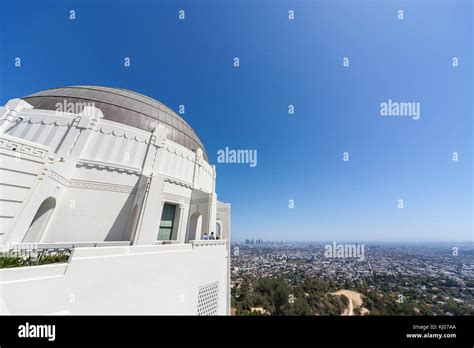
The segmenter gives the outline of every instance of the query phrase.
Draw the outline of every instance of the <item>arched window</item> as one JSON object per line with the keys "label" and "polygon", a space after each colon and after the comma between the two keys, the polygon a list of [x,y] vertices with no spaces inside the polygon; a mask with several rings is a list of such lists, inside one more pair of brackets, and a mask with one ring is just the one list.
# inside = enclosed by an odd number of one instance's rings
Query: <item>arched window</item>
{"label": "arched window", "polygon": [[222,222],[221,220],[217,220],[216,223],[215,232],[216,230],[216,239],[225,239],[225,235],[224,237],[223,234]]}
{"label": "arched window", "polygon": [[202,217],[200,213],[199,212],[195,212],[190,218],[189,227],[188,231],[187,242],[191,240],[200,240],[201,238],[202,221]]}
{"label": "arched window", "polygon": [[54,197],[49,197],[43,201],[37,211],[23,240],[23,243],[35,243],[40,241],[47,227],[49,221],[56,205],[56,201]]}

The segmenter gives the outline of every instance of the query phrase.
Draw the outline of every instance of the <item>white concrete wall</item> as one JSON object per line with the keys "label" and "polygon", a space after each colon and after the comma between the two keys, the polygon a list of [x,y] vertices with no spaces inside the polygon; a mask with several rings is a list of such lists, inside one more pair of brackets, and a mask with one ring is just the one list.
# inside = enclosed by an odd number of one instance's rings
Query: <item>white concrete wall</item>
{"label": "white concrete wall", "polygon": [[44,169],[49,159],[49,148],[47,147],[0,133],[0,199],[2,200],[0,204],[0,245],[6,243],[7,239],[22,211],[31,200],[32,193],[44,178]]}
{"label": "white concrete wall", "polygon": [[54,214],[51,219],[50,225],[39,242],[48,243],[56,242],[99,241],[122,241],[126,239],[126,235],[128,223],[133,206],[134,194],[123,193],[119,192],[109,192],[105,193],[99,190],[89,190],[78,188],[65,188],[59,204],[55,210]]}
{"label": "white concrete wall", "polygon": [[60,264],[26,267],[0,270],[0,314],[144,314],[177,315],[196,314],[198,303],[198,287],[212,283],[219,282],[217,309],[219,315],[227,314],[227,297],[226,293],[228,286],[226,277],[227,251],[225,242],[210,241],[197,245],[186,244],[180,245],[81,248],[74,249],[72,258],[68,264]]}

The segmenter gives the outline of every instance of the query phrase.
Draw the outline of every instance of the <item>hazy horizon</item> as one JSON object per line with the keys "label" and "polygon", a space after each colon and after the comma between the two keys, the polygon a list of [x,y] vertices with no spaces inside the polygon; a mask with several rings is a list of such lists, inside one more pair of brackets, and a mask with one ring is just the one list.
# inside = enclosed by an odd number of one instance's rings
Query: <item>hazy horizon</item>
{"label": "hazy horizon", "polygon": [[[392,243],[397,244],[408,243],[406,244],[415,243],[434,243],[432,244],[440,243],[444,244],[449,243],[457,243],[470,244],[474,247],[473,240],[340,240],[330,239],[298,240],[282,240],[257,238],[253,238],[255,241],[259,239],[263,240],[263,242],[272,242],[276,243],[280,242],[289,243],[334,243],[332,242],[341,243]],[[236,240],[232,239],[231,242],[234,243],[245,243],[246,239],[251,240],[253,239],[250,238]]]}

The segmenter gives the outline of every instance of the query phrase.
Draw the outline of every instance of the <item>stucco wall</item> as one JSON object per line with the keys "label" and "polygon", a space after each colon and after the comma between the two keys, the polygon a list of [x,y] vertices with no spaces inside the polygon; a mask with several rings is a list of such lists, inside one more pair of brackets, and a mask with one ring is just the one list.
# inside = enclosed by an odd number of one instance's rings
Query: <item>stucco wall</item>
{"label": "stucco wall", "polygon": [[226,277],[227,253],[225,242],[209,242],[198,245],[185,244],[177,245],[114,247],[79,248],[75,249],[69,264],[37,266],[0,270],[0,314],[153,314],[172,315],[187,314],[192,315],[197,313],[198,287],[218,282],[218,314],[227,314],[226,291],[228,286]]}
{"label": "stucco wall", "polygon": [[32,192],[38,187],[40,181],[44,179],[44,172],[45,164],[48,162],[49,148],[44,146],[3,134],[0,134],[0,198],[3,200],[0,204],[0,245],[5,242],[16,221],[27,203],[31,201]]}

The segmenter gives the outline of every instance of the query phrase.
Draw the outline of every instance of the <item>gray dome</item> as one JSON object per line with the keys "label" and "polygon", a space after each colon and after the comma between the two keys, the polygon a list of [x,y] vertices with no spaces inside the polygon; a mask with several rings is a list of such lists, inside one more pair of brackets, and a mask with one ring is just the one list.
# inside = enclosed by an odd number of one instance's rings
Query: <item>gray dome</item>
{"label": "gray dome", "polygon": [[88,86],[84,85],[58,88],[46,90],[21,98],[31,104],[35,109],[56,110],[56,104],[65,102],[63,101],[80,103],[87,102],[93,102],[95,106],[101,110],[105,119],[135,127],[150,132],[160,123],[164,124],[169,131],[167,138],[193,151],[200,147],[203,150],[205,159],[208,161],[204,146],[192,128],[179,116],[166,106],[154,99],[135,92],[123,89],[98,86]]}

